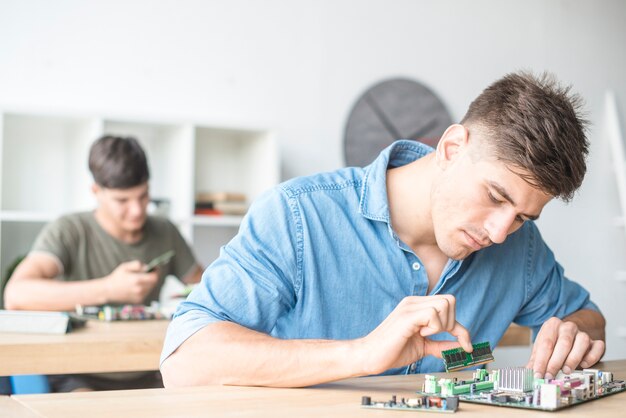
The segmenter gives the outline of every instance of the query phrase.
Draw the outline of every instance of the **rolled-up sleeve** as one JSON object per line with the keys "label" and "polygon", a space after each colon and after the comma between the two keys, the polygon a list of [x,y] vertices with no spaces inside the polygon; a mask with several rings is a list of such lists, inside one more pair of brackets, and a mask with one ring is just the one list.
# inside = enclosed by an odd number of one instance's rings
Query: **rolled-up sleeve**
{"label": "rolled-up sleeve", "polygon": [[598,306],[591,301],[589,292],[577,283],[565,277],[563,268],[555,259],[554,254],[544,242],[537,228],[533,225],[530,231],[530,237],[526,263],[525,279],[526,283],[526,296],[524,305],[514,321],[521,325],[532,327],[535,336],[543,324],[551,317],[563,318],[581,309],[588,309],[600,312]]}
{"label": "rolled-up sleeve", "polygon": [[161,363],[192,335],[209,324],[220,321],[230,321],[260,332],[270,333],[279,317],[292,309],[295,304],[301,275],[302,229],[299,222],[297,202],[287,196],[283,190],[277,187],[260,197],[252,206],[243,220],[238,234],[233,240],[221,249],[219,258],[204,271],[201,283],[196,287],[185,301],[180,304],[168,329],[161,357]]}

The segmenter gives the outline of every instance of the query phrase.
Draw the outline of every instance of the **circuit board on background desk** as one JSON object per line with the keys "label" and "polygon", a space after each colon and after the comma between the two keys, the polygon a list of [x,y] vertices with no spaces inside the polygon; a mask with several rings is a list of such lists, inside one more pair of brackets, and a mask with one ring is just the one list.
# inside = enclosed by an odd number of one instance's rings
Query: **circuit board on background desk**
{"label": "circuit board on background desk", "polygon": [[114,321],[145,320],[149,320],[168,319],[168,316],[162,313],[158,303],[154,303],[150,306],[138,305],[131,305],[113,306],[109,305],[97,306],[85,306],[87,307],[77,306],[76,313],[79,317],[89,319],[96,319],[109,322]]}
{"label": "circuit board on background desk", "polygon": [[489,373],[483,369],[475,371],[471,380],[445,379],[437,380],[435,376],[426,375],[424,386],[419,393],[432,396],[458,396],[461,401],[496,406],[548,411],[556,411],[583,403],[626,391],[626,383],[622,380],[614,380],[612,372],[593,369],[586,369],[569,374],[560,374],[554,379],[537,379],[533,377],[533,369],[519,368],[495,369]]}
{"label": "circuit board on background desk", "polygon": [[363,396],[361,404],[362,408],[371,409],[394,410],[400,411],[423,412],[452,413],[457,411],[459,402],[459,398],[455,396],[447,397],[432,396],[420,395],[414,398],[402,398],[399,402],[394,394],[389,401],[374,401],[368,396]]}

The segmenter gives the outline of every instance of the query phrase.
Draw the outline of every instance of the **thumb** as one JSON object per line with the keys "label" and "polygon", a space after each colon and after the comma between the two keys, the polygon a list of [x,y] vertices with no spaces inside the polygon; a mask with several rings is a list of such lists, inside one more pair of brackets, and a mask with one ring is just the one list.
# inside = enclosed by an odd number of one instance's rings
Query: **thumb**
{"label": "thumb", "polygon": [[440,352],[460,347],[460,344],[456,341],[438,341],[427,339],[425,339],[424,347],[425,355],[432,355],[442,359],[442,353]]}

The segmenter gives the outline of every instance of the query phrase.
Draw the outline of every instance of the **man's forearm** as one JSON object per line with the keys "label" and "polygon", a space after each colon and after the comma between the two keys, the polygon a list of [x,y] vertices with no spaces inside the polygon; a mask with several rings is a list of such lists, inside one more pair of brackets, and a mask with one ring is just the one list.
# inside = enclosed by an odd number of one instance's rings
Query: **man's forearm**
{"label": "man's forearm", "polygon": [[591,339],[605,341],[605,327],[606,323],[604,317],[598,312],[592,310],[584,309],[575,312],[562,319],[565,321],[575,322],[580,330],[588,334]]}
{"label": "man's forearm", "polygon": [[5,304],[7,309],[38,310],[71,311],[75,309],[77,304],[88,305],[98,305],[106,303],[106,297],[103,284],[101,279],[71,282],[64,282],[51,279],[22,278],[8,283],[5,293]]}
{"label": "man's forearm", "polygon": [[230,322],[217,322],[209,325],[199,331],[182,344],[163,364],[161,369],[166,387],[217,384],[287,387],[302,387],[364,374],[359,367],[359,359],[355,357],[357,340],[345,341],[323,340],[285,340],[277,339]]}

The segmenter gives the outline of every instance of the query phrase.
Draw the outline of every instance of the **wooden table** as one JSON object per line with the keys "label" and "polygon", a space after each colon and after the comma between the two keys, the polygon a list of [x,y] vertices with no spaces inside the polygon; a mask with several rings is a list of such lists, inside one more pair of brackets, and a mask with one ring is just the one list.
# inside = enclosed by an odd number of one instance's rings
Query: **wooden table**
{"label": "wooden table", "polygon": [[[169,321],[164,320],[104,322],[92,320],[86,326],[64,335],[0,333],[0,376],[27,374],[95,373],[106,372],[158,370],[159,359],[166,331]],[[513,325],[509,329],[498,346],[519,345],[529,345],[530,329]]]}
{"label": "wooden table", "polygon": [[102,322],[94,320],[88,322],[85,327],[63,335],[56,335],[5,333],[0,333],[0,376],[24,374],[96,373],[103,372],[158,370],[160,354],[169,320]]}
{"label": "wooden table", "polygon": [[[300,389],[283,389],[252,387],[212,386],[189,388],[133,390],[121,391],[36,395],[21,395],[12,397],[39,416],[49,418],[92,418],[117,416],[138,418],[179,417],[206,417],[211,416],[230,417],[296,417],[300,418],[333,416],[342,417],[390,417],[405,418],[413,415],[409,412],[366,410],[360,408],[360,400],[363,395],[371,396],[373,400],[388,400],[392,394],[402,397],[414,396],[414,391],[421,387],[424,375],[407,375],[349,379],[329,384]],[[624,417],[626,409],[626,392],[559,411],[558,416],[586,417],[595,416],[604,418]],[[462,417],[507,416],[528,417],[532,412],[532,417],[557,417],[554,413],[462,403],[456,416]],[[613,371],[617,379],[626,379],[626,360],[599,363],[596,368]],[[467,378],[471,373],[453,373],[454,376]],[[418,413],[419,417],[432,416]]]}
{"label": "wooden table", "polygon": [[529,346],[532,344],[531,335],[531,329],[527,327],[523,327],[515,324],[511,324],[499,342],[497,347],[512,346]]}

